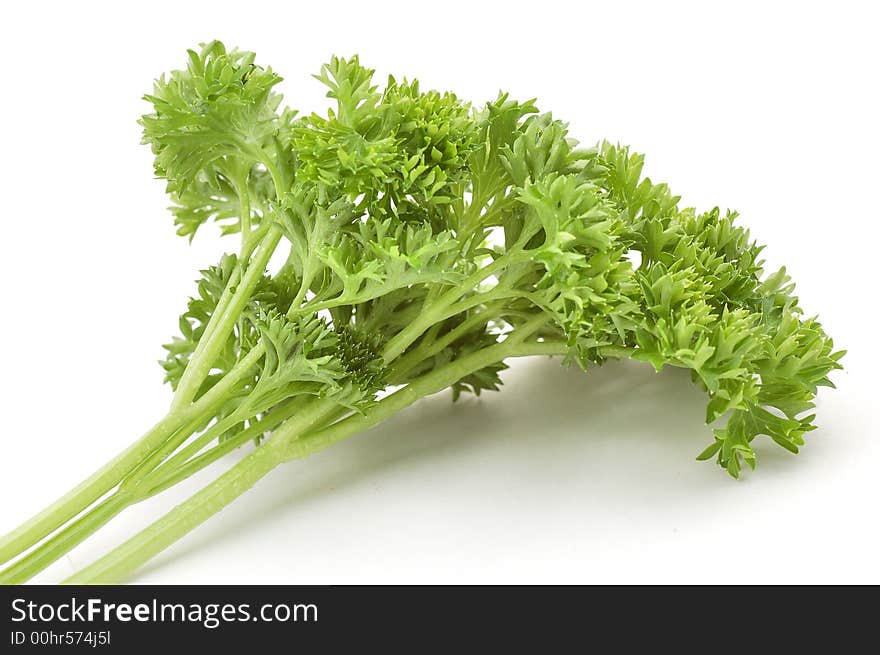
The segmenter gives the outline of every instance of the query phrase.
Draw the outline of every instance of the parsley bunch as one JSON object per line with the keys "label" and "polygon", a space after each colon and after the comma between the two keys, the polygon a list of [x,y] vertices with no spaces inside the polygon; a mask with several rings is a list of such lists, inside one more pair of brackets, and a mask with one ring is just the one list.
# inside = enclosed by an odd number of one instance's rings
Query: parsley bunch
{"label": "parsley bunch", "polygon": [[[255,444],[231,469],[161,519],[68,581],[81,583],[117,581],[225,506],[278,464],[314,453],[381,422],[420,398],[449,387],[454,396],[498,389],[508,358],[555,354],[586,369],[612,358],[642,359],[658,369],[683,366],[708,396],[706,419],[715,437],[697,459],[713,458],[734,477],[757,462],[751,442],[761,434],[796,454],[814,425],[813,398],[842,357],[814,318],[803,317],[786,270],[764,274],[760,251],[734,213],[683,208],[667,186],[642,177],[643,157],[610,143],[584,148],[568,135],[568,124],[504,94],[476,109],[450,93],[423,91],[417,81],[389,79],[383,88],[357,58],[333,58],[316,76],[336,105],[324,115],[297,116],[274,90],[281,77],[255,63],[255,56],[212,42],[189,54],[187,67],[157,80],[141,125],[155,156],[155,173],[166,181],[178,234],[192,239],[205,223],[217,222],[225,235],[237,235],[238,246],[201,274],[161,365],[175,393],[168,414],[134,444],[53,505],[0,540],[0,563],[17,559],[0,574],[0,583],[23,582],[79,543],[122,510],[181,481],[233,450]],[[268,261],[279,250],[285,263],[271,272]]]}

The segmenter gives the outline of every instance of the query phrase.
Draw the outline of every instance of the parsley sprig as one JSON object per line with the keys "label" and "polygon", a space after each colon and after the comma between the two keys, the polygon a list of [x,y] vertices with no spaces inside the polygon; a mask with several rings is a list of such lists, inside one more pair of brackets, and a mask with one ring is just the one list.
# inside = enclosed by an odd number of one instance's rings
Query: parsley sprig
{"label": "parsley sprig", "polygon": [[[785,269],[765,274],[757,245],[734,213],[681,207],[669,188],[642,176],[643,157],[609,142],[582,148],[569,134],[567,123],[504,94],[476,109],[450,93],[423,90],[415,80],[389,78],[383,88],[357,58],[333,58],[316,76],[335,105],[324,115],[297,116],[274,89],[282,79],[248,52],[227,49],[216,41],[190,52],[186,68],[159,78],[147,99],[153,110],[140,120],[160,178],[166,181],[178,234],[192,239],[205,223],[214,222],[239,245],[202,273],[161,363],[175,394],[168,414],[142,438],[53,505],[0,540],[0,563],[16,559],[0,575],[0,583],[24,582],[132,504],[161,492],[249,442],[256,445],[222,476],[166,516],[69,580],[82,583],[119,580],[230,502],[280,463],[307,456],[383,421],[420,398],[448,387],[457,396],[498,389],[509,358],[552,354],[586,369],[620,357],[687,369],[707,397],[706,423],[712,425],[712,440],[697,459],[714,459],[734,478],[757,461],[752,442],[763,435],[795,454],[814,425],[814,396],[843,357],[813,317],[804,317]],[[278,252],[284,264],[274,271],[267,264]]]}

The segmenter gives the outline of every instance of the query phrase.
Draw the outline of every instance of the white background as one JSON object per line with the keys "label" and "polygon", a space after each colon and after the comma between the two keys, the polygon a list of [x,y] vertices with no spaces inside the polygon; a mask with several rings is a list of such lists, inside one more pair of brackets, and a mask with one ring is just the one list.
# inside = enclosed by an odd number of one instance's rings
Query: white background
{"label": "white background", "polygon": [[[866,3],[595,3],[515,2],[352,3],[152,2],[144,3],[10,3],[2,19],[0,297],[1,379],[0,532],[13,528],[123,448],[162,415],[170,396],[156,362],[200,269],[216,260],[224,245],[209,227],[191,246],[174,234],[162,183],[152,178],[151,157],[134,120],[148,107],[140,99],[158,73],[185,65],[185,49],[213,37],[255,52],[286,78],[281,87],[291,105],[309,112],[327,107],[321,86],[309,77],[332,54],[357,54],[378,72],[420,77],[424,86],[451,90],[479,104],[505,89],[571,122],[573,134],[584,141],[619,140],[647,154],[647,173],[670,183],[688,205],[739,209],[772,266],[787,263],[808,314],[818,313],[840,347],[850,350],[836,390],[821,393],[818,424],[801,456],[760,441],[758,470],[736,483],[713,464],[693,461],[712,437],[702,422],[704,399],[681,372],[654,373],[642,364],[616,364],[585,374],[547,359],[516,362],[501,393],[452,405],[447,392],[425,400],[370,433],[302,462],[285,466],[139,572],[134,582],[211,583],[507,582],[880,582],[877,313],[878,201],[878,18]],[[128,511],[38,579],[53,582],[88,563],[198,487],[191,485]]]}

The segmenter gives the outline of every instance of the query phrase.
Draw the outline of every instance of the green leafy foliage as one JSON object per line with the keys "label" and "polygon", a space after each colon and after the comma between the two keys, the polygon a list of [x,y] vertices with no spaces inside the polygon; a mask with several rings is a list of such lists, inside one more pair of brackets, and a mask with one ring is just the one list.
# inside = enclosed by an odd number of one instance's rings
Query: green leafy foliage
{"label": "green leafy foliage", "polygon": [[707,424],[728,415],[727,426],[714,429],[715,442],[698,457],[703,460],[717,455],[718,462],[736,478],[744,464],[754,468],[756,457],[750,442],[763,434],[793,453],[804,443],[802,435],[814,428],[813,415],[801,416],[812,408],[817,386],[830,385],[828,374],[838,368],[843,353],[834,351],[832,342],[814,319],[804,319],[784,269],[765,278],[759,254],[763,248],[750,241],[747,229],[737,225],[735,212],[722,215],[718,208],[698,215],[693,209],[679,209],[665,185],[656,185],[640,177],[643,159],[629,154],[627,149],[603,144],[600,155],[608,172],[602,184],[629,219],[634,248],[642,254],[642,265],[636,273],[640,288],[643,317],[635,332],[636,350],[632,357],[651,362],[658,370],[667,364],[692,369],[694,380],[708,392]]}
{"label": "green leafy foliage", "polygon": [[167,189],[175,204],[172,209],[180,235],[192,237],[200,225],[209,220],[235,220],[223,228],[227,233],[241,230],[241,199],[252,199],[258,209],[264,207],[270,196],[269,176],[265,170],[266,153],[272,152],[283,160],[284,136],[295,114],[289,111],[277,112],[282,97],[271,90],[282,80],[271,69],[256,66],[254,53],[226,49],[222,43],[214,41],[202,46],[199,52],[190,49],[188,67],[158,78],[153,93],[144,97],[154,106],[154,112],[141,117],[145,143],[150,144],[155,155],[156,176],[167,180]]}
{"label": "green leafy foliage", "polygon": [[356,56],[349,59],[333,58],[316,77],[329,88],[327,95],[336,101],[336,108],[329,111],[327,116],[311,115],[293,128],[292,146],[297,156],[297,177],[304,182],[321,184],[344,196],[359,197],[359,209],[369,208],[371,214],[421,221],[446,215],[443,206],[451,202],[467,177],[466,159],[474,146],[476,133],[469,106],[460,102],[452,93],[422,92],[418,82],[389,78],[386,88],[381,93],[373,83],[374,71],[363,67]]}
{"label": "green leafy foliage", "polygon": [[[555,340],[581,365],[602,364],[613,352],[649,362],[658,370],[666,366],[686,367],[708,395],[707,423],[725,422],[701,458],[713,456],[735,477],[744,465],[754,466],[753,438],[762,434],[795,453],[813,424],[813,396],[841,358],[815,320],[803,318],[785,270],[765,277],[758,247],[733,212],[679,208],[679,197],[642,175],[644,157],[606,142],[584,149],[570,136],[567,124],[503,94],[477,111],[450,93],[423,90],[417,81],[389,79],[383,89],[357,57],[332,59],[316,76],[335,105],[325,114],[295,119],[289,110],[280,113],[274,72],[254,66],[254,57],[213,43],[190,55],[189,67],[160,80],[151,99],[157,112],[143,119],[146,137],[157,154],[157,171],[170,182],[180,234],[190,235],[207,219],[223,221],[229,234],[241,229],[241,171],[245,169],[252,226],[269,221],[287,237],[288,261],[277,275],[265,275],[250,293],[260,318],[242,319],[217,350],[206,388],[230,371],[255,342],[265,344],[264,370],[251,381],[246,405],[254,416],[304,389],[317,395],[341,388],[340,375],[370,398],[394,377],[407,382],[500,342],[541,316],[540,341]],[[163,366],[172,385],[179,379],[237,265],[229,256],[205,272]],[[453,396],[499,389],[504,361],[462,375],[452,386]],[[402,349],[403,364],[376,358],[393,347],[420,321],[425,325]],[[262,164],[272,151],[282,180],[296,180],[291,188],[276,189]],[[342,353],[332,353],[311,335],[333,336]],[[329,323],[312,333],[319,311]]]}

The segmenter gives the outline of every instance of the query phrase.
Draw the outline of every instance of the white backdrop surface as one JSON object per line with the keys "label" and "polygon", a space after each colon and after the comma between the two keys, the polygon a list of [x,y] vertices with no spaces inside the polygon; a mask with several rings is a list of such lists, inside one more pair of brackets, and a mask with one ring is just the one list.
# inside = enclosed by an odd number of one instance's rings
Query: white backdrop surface
{"label": "white backdrop surface", "polygon": [[[281,467],[224,511],[147,565],[132,581],[184,583],[535,582],[880,582],[877,308],[878,180],[878,22],[870,3],[536,3],[272,3],[268,2],[12,3],[0,27],[4,64],[0,93],[2,224],[0,271],[2,370],[0,377],[3,447],[0,457],[0,531],[7,531],[78,482],[161,416],[171,395],[155,362],[173,331],[197,270],[216,260],[224,245],[210,227],[190,245],[174,234],[162,183],[152,178],[151,157],[134,120],[148,108],[140,98],[159,73],[185,65],[185,49],[214,38],[255,52],[281,74],[287,102],[305,112],[326,107],[321,86],[310,77],[331,54],[360,54],[363,63],[481,103],[503,89],[570,122],[573,135],[585,142],[620,141],[647,155],[646,173],[668,182],[688,206],[737,208],[765,250],[768,266],[788,265],[807,313],[817,313],[838,345],[849,350],[835,390],[820,393],[817,429],[798,457],[760,442],[758,470],[738,482],[693,457],[710,441],[702,397],[680,370],[661,373],[627,361],[584,373],[547,359],[519,361],[506,373],[503,392],[451,404],[448,392],[423,400],[379,428],[307,460]],[[37,579],[54,582],[90,562],[217,474],[222,467],[124,514]]]}

